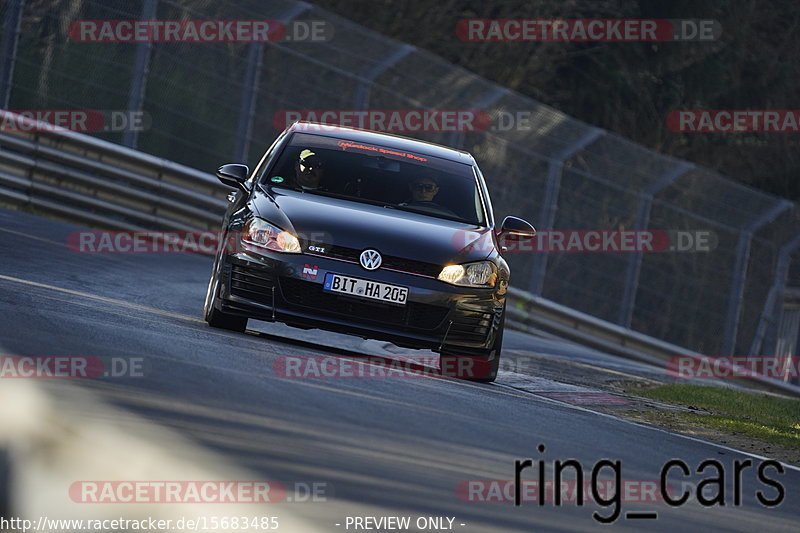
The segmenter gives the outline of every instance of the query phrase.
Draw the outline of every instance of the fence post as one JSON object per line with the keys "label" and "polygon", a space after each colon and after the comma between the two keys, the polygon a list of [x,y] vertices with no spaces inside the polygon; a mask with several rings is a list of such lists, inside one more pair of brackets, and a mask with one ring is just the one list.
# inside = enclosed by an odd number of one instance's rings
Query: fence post
{"label": "fence post", "polygon": [[800,235],[783,245],[779,252],[773,282],[763,308],[749,354],[769,355],[769,351],[774,350],[774,334],[782,303],[782,296],[785,290],[786,281],[791,261],[791,255],[800,249]]}
{"label": "fence post", "polygon": [[[548,162],[548,175],[541,216],[536,226],[537,230],[546,231],[552,230],[556,215],[563,165],[564,161],[593,142],[606,132],[598,128],[591,128],[588,132],[575,142],[553,156]],[[529,291],[536,295],[541,295],[543,288],[549,253],[537,254],[538,261],[534,265]]]}
{"label": "fence post", "polygon": [[[657,194],[695,166],[683,161],[675,168],[667,172],[643,191],[633,229],[639,231],[646,229],[649,225],[653,199]],[[629,255],[626,270],[626,281],[617,324],[630,328],[632,320],[643,257],[640,250]]]}
{"label": "fence post", "polygon": [[10,104],[10,99],[13,82],[13,76],[24,4],[24,0],[12,0],[7,9],[5,19],[3,23],[3,38],[0,47],[0,80],[0,108],[4,109],[8,109]]}
{"label": "fence post", "polygon": [[[141,112],[142,110],[148,75],[152,48],[153,44],[151,41],[137,43],[137,48],[127,106],[128,113]],[[141,17],[142,20],[151,20],[155,18],[158,5],[158,0],[144,0]],[[122,145],[135,149],[138,141],[138,131],[134,128],[126,128],[123,133],[122,138]]]}
{"label": "fence post", "polygon": [[[500,86],[494,86],[482,96],[472,102],[469,106],[471,110],[475,110],[482,111],[510,92],[508,88]],[[460,130],[452,132],[448,141],[450,146],[459,148],[463,148],[464,136],[465,131]]]}
{"label": "fence post", "polygon": [[[263,60],[265,42],[251,42],[248,48],[247,68],[245,72],[240,103],[240,107],[233,152],[232,161],[246,163],[252,138],[253,121],[256,113],[257,97],[259,89],[261,69]],[[310,5],[304,2],[297,2],[294,6],[276,19],[285,24],[310,9]]]}
{"label": "fence post", "polygon": [[402,44],[395,50],[365,73],[360,82],[357,88],[354,103],[355,110],[365,110],[368,106],[370,95],[370,86],[379,75],[405,57],[415,49],[412,45],[406,44]]}
{"label": "fence post", "polygon": [[260,74],[264,51],[264,44],[260,42],[253,42],[249,44],[247,66],[242,91],[240,109],[232,161],[239,163],[246,163],[252,134],[253,120],[258,90]]}
{"label": "fence post", "polygon": [[783,200],[750,224],[741,231],[737,245],[737,256],[730,291],[723,341],[722,356],[732,356],[735,349],[742,303],[747,275],[748,265],[753,234],[776,218],[784,211],[793,206],[790,202]]}

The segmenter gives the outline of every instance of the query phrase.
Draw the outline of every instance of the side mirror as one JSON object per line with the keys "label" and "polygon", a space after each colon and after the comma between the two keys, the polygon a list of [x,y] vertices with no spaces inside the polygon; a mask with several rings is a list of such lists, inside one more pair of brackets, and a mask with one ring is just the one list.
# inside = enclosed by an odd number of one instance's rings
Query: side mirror
{"label": "side mirror", "polygon": [[244,190],[246,189],[244,182],[248,179],[249,170],[248,166],[240,164],[227,164],[222,166],[217,170],[216,175],[221,182],[227,186]]}
{"label": "side mirror", "polygon": [[534,227],[526,221],[517,217],[507,216],[503,221],[500,229],[497,233],[497,239],[501,254],[509,251],[509,250],[518,248],[521,241],[526,241],[535,237],[536,231]]}
{"label": "side mirror", "polygon": [[512,216],[507,216],[503,221],[501,226],[500,233],[507,237],[514,239],[526,239],[535,237],[536,231],[534,227],[528,222],[520,218]]}

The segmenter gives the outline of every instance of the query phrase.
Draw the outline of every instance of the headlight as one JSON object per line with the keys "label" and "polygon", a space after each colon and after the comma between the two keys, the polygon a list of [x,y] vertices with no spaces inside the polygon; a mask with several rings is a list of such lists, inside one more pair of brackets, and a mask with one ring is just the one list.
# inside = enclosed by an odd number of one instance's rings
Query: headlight
{"label": "headlight", "polygon": [[301,248],[297,237],[290,233],[270,224],[264,220],[259,218],[252,218],[245,224],[242,236],[242,241],[246,243],[266,248],[273,251],[288,253],[301,253]]}
{"label": "headlight", "polygon": [[451,265],[445,266],[438,276],[438,279],[455,285],[473,287],[494,287],[497,279],[496,269],[494,265],[491,261],[483,261],[479,262],[458,265]]}

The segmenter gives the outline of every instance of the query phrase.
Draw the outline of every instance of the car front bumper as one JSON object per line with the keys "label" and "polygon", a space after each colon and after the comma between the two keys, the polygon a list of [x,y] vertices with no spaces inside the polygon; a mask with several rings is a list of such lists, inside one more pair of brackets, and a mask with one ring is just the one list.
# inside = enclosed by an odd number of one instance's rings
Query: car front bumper
{"label": "car front bumper", "polygon": [[[457,349],[466,355],[480,355],[491,347],[502,319],[504,300],[494,289],[479,289],[456,287],[428,277],[385,270],[367,271],[356,264],[323,257],[304,254],[256,253],[248,250],[222,255],[218,272],[219,291],[215,306],[222,312],[268,321],[278,321],[297,327],[322,329],[389,341],[401,346],[438,350],[444,346]],[[323,290],[324,277],[327,272],[409,287],[406,305],[396,305]]]}

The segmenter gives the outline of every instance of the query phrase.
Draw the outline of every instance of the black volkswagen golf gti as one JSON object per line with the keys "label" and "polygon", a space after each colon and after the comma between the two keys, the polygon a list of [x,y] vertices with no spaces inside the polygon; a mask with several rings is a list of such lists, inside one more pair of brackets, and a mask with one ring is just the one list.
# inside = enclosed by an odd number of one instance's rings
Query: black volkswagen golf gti
{"label": "black volkswagen golf gti", "polygon": [[508,216],[497,232],[487,189],[477,164],[469,153],[417,140],[369,131],[298,121],[279,136],[251,174],[245,165],[229,164],[221,167],[216,175],[224,184],[237,189],[223,219],[224,238],[216,257],[205,301],[205,319],[211,326],[244,332],[249,318],[282,322],[295,327],[324,329],[440,352],[440,359],[455,358],[458,377],[487,382],[495,380],[501,352],[505,313],[505,298],[511,271],[500,253],[501,241],[531,238],[535,231],[528,222]]}

